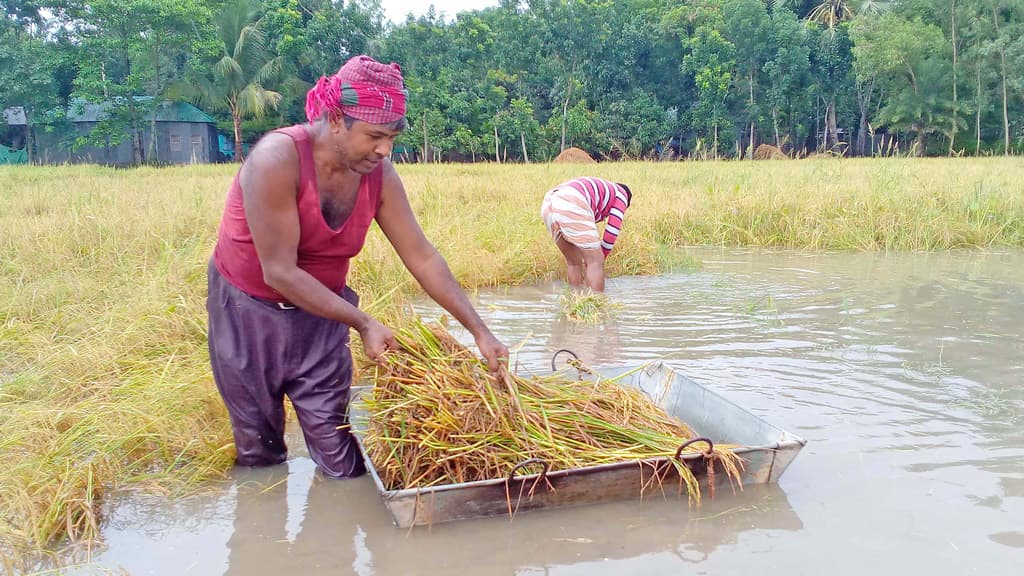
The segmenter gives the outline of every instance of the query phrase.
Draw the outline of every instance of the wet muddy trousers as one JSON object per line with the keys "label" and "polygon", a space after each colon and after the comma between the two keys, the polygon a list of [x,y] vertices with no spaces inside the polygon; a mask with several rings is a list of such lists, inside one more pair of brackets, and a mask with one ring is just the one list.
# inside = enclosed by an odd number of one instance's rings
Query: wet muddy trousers
{"label": "wet muddy trousers", "polygon": [[[211,262],[208,268],[208,327],[210,359],[215,382],[229,413],[237,452],[236,463],[242,466],[267,466],[282,463],[286,458],[284,396],[292,402],[311,457],[326,475],[334,477],[351,477],[363,474],[365,469],[360,451],[348,428],[347,412],[353,369],[349,345],[349,326],[293,308],[249,296],[228,282]],[[354,305],[358,304],[358,295],[346,286],[341,296]]]}

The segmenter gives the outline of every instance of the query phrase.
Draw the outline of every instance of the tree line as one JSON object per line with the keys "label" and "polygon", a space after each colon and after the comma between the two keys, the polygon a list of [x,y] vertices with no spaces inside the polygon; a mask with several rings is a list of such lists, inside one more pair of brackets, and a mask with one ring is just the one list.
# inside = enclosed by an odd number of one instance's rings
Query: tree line
{"label": "tree line", "polygon": [[[1024,152],[1024,0],[503,0],[499,6],[445,17],[435,11],[394,25],[385,22],[378,0],[0,0],[5,16],[0,23],[0,108],[20,107],[29,127],[68,134],[67,147],[131,141],[136,163],[146,162],[154,145],[143,137],[161,101],[189,101],[218,118],[220,129],[234,138],[237,150],[273,127],[304,121],[304,93],[320,75],[333,73],[348,57],[363,53],[402,65],[409,93],[409,127],[396,146],[397,155],[421,161],[545,161],[571,146],[603,158],[751,157],[760,146],[792,156],[820,153],[851,155],[913,155],[1010,154]],[[89,134],[67,130],[66,110],[76,102],[106,102],[106,114]],[[31,129],[21,144],[32,154]]]}

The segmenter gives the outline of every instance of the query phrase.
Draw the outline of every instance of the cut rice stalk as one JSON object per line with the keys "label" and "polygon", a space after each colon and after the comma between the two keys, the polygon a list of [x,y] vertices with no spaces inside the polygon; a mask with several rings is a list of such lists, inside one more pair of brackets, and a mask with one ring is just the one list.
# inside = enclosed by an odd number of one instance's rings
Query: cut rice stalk
{"label": "cut rice stalk", "polygon": [[[531,459],[543,460],[552,471],[631,461],[654,461],[655,478],[646,479],[645,490],[653,481],[660,485],[673,469],[692,502],[699,503],[701,495],[698,481],[686,463],[674,457],[680,446],[697,435],[687,425],[672,418],[642,392],[603,378],[583,383],[558,375],[524,377],[502,370],[497,376],[489,373],[485,364],[438,324],[426,324],[416,318],[411,326],[396,331],[400,349],[388,352],[383,363],[372,367],[374,390],[363,398],[363,410],[368,416],[364,446],[387,490],[395,490],[505,478],[518,464]],[[727,446],[715,445],[712,451],[703,451],[697,446],[687,446],[683,455],[702,454],[713,482],[716,465],[737,486],[743,463]]]}

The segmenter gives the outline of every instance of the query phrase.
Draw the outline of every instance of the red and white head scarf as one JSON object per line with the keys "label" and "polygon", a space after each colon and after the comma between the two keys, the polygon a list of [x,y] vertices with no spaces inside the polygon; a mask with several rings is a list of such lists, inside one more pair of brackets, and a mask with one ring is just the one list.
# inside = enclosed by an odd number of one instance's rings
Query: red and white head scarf
{"label": "red and white head scarf", "polygon": [[375,124],[389,124],[404,117],[406,109],[406,96],[400,66],[395,63],[385,65],[365,55],[361,55],[348,60],[335,75],[321,77],[317,83],[307,94],[306,115],[311,123],[326,113],[334,120],[342,115]]}

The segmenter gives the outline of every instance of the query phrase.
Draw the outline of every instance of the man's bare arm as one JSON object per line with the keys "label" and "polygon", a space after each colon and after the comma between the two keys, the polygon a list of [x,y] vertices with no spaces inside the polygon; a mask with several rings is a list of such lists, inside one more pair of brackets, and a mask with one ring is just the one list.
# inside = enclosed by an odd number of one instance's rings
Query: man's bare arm
{"label": "man's bare arm", "polygon": [[424,234],[412,210],[400,178],[390,162],[384,162],[383,188],[381,204],[377,214],[378,223],[406,267],[431,298],[437,302],[468,330],[472,333],[482,354],[487,358],[493,371],[497,369],[497,358],[507,357],[507,349],[496,340],[470,303],[465,293],[452,274],[445,260]]}

